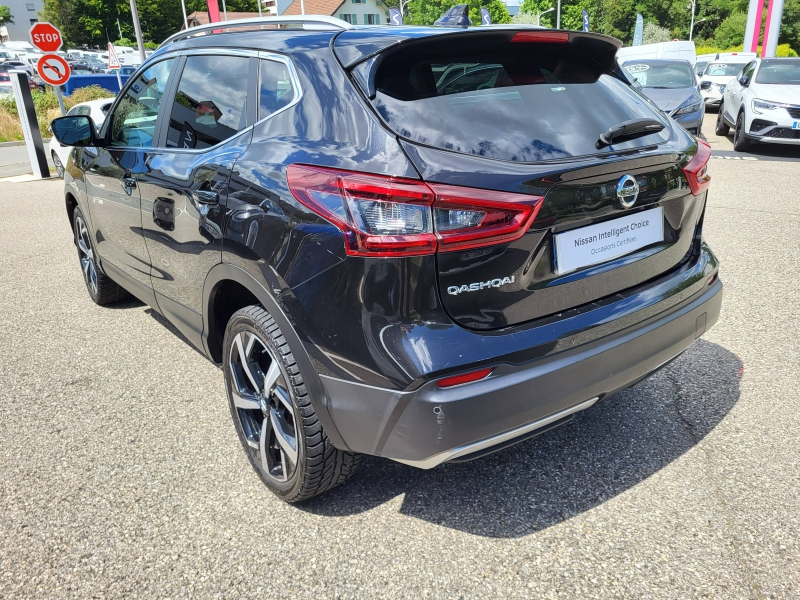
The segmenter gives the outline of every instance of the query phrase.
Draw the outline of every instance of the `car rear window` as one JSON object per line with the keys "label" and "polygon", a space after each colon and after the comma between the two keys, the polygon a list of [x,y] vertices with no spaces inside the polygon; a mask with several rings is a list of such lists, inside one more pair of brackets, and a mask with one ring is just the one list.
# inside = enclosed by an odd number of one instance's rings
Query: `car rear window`
{"label": "car rear window", "polygon": [[660,143],[668,138],[668,130],[598,150],[595,145],[600,134],[623,121],[640,118],[663,119],[644,98],[571,43],[535,43],[514,41],[515,31],[491,35],[464,37],[445,36],[406,43],[386,51],[375,68],[373,104],[382,118],[397,134],[414,142],[458,152],[517,162],[535,162],[625,150]]}

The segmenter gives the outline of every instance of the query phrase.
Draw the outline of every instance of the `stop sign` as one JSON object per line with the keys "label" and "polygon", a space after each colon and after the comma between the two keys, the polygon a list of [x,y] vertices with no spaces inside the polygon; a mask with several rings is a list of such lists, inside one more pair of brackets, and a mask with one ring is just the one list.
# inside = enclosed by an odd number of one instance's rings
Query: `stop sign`
{"label": "stop sign", "polygon": [[60,31],[54,26],[48,22],[38,22],[33,25],[28,33],[32,44],[43,52],[48,53],[53,53],[60,49],[63,43],[62,37]]}

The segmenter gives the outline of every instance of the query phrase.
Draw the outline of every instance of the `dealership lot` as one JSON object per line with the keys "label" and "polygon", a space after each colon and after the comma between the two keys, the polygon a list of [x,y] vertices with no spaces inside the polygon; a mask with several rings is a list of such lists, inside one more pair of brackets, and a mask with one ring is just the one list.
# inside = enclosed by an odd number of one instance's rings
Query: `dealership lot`
{"label": "dealership lot", "polygon": [[[299,506],[286,506],[268,492],[247,463],[231,424],[221,373],[176,335],[164,319],[137,301],[102,309],[87,298],[63,206],[60,181],[0,185],[0,413],[0,597],[286,597],[483,598],[487,597],[792,598],[800,595],[800,410],[800,329],[798,289],[800,247],[799,152],[770,149],[753,160],[714,159],[704,234],[722,262],[725,297],[719,323],[673,364],[643,383],[586,411],[566,426],[479,461],[422,471],[384,460],[368,459],[350,484]],[[726,140],[710,135],[713,150],[726,152]],[[716,114],[708,113],[704,128],[709,134]]]}

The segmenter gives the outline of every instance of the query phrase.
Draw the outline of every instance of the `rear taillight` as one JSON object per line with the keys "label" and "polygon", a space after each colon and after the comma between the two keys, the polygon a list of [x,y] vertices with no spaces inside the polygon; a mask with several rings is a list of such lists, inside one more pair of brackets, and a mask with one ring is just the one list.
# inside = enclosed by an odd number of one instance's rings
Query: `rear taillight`
{"label": "rear taillight", "polygon": [[707,189],[710,184],[711,178],[707,171],[708,165],[711,155],[711,148],[709,144],[701,139],[697,139],[698,147],[696,154],[683,169],[684,174],[690,187],[692,194],[696,195]]}
{"label": "rear taillight", "polygon": [[486,368],[459,375],[444,378],[437,381],[437,386],[441,388],[446,388],[473,382],[486,378],[492,372],[493,368]]}
{"label": "rear taillight", "polygon": [[298,201],[338,227],[344,235],[346,252],[351,255],[380,257],[421,255],[487,246],[514,241],[524,235],[536,216],[543,197],[437,184],[426,184],[420,181],[302,165],[289,165],[288,182],[291,192]]}

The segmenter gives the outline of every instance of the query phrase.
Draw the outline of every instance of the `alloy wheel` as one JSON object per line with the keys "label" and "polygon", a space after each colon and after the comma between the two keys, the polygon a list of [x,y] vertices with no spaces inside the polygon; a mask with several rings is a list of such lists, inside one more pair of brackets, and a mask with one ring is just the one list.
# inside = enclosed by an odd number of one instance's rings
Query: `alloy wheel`
{"label": "alloy wheel", "polygon": [[59,158],[57,154],[54,151],[52,154],[52,158],[58,177],[63,179],[65,171],[64,167]]}
{"label": "alloy wheel", "polygon": [[248,451],[256,464],[260,465],[263,472],[278,482],[286,483],[296,471],[298,462],[298,433],[294,410],[288,386],[280,368],[278,360],[259,337],[252,332],[242,331],[235,336],[230,351],[230,367],[232,378],[232,394],[236,415],[247,442]]}
{"label": "alloy wheel", "polygon": [[98,294],[98,281],[94,253],[92,249],[91,242],[88,229],[82,216],[76,217],[76,236],[81,267],[87,286],[94,297]]}

